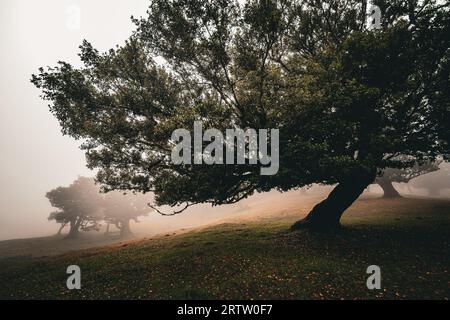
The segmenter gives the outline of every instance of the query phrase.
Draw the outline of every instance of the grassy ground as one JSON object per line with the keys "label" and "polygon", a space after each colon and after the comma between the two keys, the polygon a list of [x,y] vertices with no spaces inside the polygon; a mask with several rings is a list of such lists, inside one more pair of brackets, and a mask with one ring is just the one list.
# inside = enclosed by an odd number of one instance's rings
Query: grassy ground
{"label": "grassy ground", "polygon": [[[281,219],[274,215],[261,221],[219,225],[203,230],[69,253],[52,257],[12,257],[0,259],[0,298],[70,299],[74,298],[193,299],[213,298],[226,299],[358,299],[371,298],[403,299],[407,298],[446,299],[450,298],[450,247],[448,238],[450,227],[450,202],[438,200],[401,199],[395,200],[367,199],[356,202],[343,219],[344,229],[338,233],[325,235],[306,232],[289,232],[289,225],[297,219],[298,215],[283,215]],[[66,290],[66,267],[72,264],[80,265],[82,272],[82,290]],[[382,273],[382,290],[369,291],[366,286],[366,268],[370,265],[379,265]]]}

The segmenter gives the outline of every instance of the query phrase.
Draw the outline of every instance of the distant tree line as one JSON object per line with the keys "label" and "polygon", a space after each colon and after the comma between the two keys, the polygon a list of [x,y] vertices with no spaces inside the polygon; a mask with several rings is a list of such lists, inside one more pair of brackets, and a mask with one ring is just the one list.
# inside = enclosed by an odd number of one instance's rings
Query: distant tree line
{"label": "distant tree line", "polygon": [[111,225],[119,229],[121,237],[126,237],[131,234],[130,223],[131,219],[138,223],[138,217],[147,215],[153,210],[147,205],[150,200],[148,195],[131,193],[125,194],[119,191],[113,191],[106,193],[101,193],[99,188],[92,178],[80,177],[67,187],[59,187],[48,192],[46,196],[49,200],[52,206],[58,209],[50,214],[48,219],[56,222],[60,224],[58,232],[59,235],[65,227],[69,225],[69,230],[68,237],[76,237],[82,231],[99,231],[101,226],[100,222],[106,222],[108,234]]}

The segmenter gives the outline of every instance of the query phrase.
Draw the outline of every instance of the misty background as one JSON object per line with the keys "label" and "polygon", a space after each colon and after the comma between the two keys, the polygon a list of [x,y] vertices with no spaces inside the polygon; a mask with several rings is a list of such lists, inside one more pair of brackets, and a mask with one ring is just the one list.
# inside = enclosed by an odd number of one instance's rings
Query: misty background
{"label": "misty background", "polygon": [[[55,224],[46,220],[52,208],[44,195],[49,190],[60,185],[68,185],[80,175],[90,176],[94,175],[85,166],[84,154],[78,147],[78,143],[72,139],[62,136],[58,123],[48,111],[47,103],[39,98],[39,92],[30,82],[31,75],[41,66],[54,65],[61,59],[79,67],[78,48],[83,39],[89,39],[95,47],[104,50],[124,42],[132,32],[133,26],[130,20],[131,15],[139,16],[145,14],[148,4],[147,0],[122,1],[118,0],[38,0],[1,0],[0,7],[0,155],[0,240],[12,238],[46,235],[55,231]],[[78,7],[80,11],[80,23],[78,29],[72,18]]]}

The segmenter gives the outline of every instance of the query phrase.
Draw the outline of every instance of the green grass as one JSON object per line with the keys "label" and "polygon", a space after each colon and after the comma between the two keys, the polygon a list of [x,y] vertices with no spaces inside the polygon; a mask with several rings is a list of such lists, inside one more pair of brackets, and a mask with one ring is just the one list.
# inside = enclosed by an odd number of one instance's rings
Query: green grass
{"label": "green grass", "polygon": [[[293,233],[289,232],[289,226],[295,220],[294,216],[262,223],[226,224],[199,231],[121,245],[81,251],[53,257],[39,258],[19,257],[0,259],[0,298],[65,299],[216,299],[406,299],[449,299],[449,281],[450,249],[448,236],[450,228],[450,202],[405,199],[400,200],[362,200],[353,206],[343,220],[345,226],[341,232],[330,234],[317,234],[304,231]],[[66,290],[66,267],[71,264],[80,265],[82,272],[82,290]],[[366,286],[366,268],[372,264],[381,266],[382,278],[382,290],[369,291]]]}

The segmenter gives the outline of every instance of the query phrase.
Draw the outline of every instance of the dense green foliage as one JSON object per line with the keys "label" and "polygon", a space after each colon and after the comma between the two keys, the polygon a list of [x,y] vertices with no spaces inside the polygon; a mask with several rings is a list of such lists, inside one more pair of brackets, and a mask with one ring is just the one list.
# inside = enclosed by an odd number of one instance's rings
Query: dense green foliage
{"label": "dense green foliage", "polygon": [[[314,0],[248,1],[243,5],[231,0],[192,1],[180,0],[151,0],[147,18],[134,19],[138,29],[125,45],[101,54],[86,41],[82,44],[80,56],[85,66],[77,68],[62,62],[33,76],[32,82],[43,91],[43,97],[51,102],[50,109],[62,126],[63,133],[82,140],[90,168],[100,169],[97,178],[106,189],[116,189],[155,192],[157,204],[177,205],[209,202],[215,204],[236,202],[256,191],[287,190],[315,183],[333,184],[365,177],[356,192],[361,192],[379,170],[388,167],[407,167],[423,161],[434,161],[438,156],[449,157],[450,120],[450,15],[448,2],[424,1],[374,1],[382,10],[382,29],[368,31],[365,27],[366,1]],[[276,176],[261,176],[259,165],[175,165],[170,161],[171,135],[176,128],[192,129],[194,120],[202,120],[205,128],[276,128],[280,130],[280,170]],[[352,194],[345,205],[353,201]]]}

